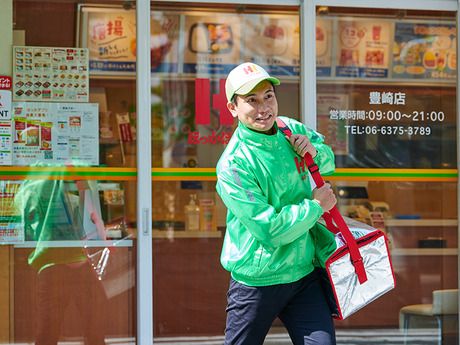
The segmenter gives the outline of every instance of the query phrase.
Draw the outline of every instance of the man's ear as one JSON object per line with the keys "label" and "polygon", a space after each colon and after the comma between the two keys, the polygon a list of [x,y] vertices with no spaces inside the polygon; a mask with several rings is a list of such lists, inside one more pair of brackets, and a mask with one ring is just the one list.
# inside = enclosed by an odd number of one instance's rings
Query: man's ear
{"label": "man's ear", "polygon": [[232,102],[228,102],[227,105],[227,107],[230,112],[235,119],[237,116],[237,112],[235,103]]}

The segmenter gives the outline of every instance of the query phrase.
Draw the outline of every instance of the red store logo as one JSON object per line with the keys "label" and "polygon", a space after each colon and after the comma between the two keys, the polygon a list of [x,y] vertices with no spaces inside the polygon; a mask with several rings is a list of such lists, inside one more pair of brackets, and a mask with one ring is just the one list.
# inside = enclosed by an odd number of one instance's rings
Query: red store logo
{"label": "red store logo", "polygon": [[[217,111],[219,115],[220,126],[231,126],[235,120],[227,108],[227,101],[225,93],[225,79],[219,79],[219,92],[218,94],[211,94],[211,82],[210,79],[204,78],[197,78],[195,81],[195,125],[203,125],[207,126],[211,124],[211,103],[212,105],[212,109]],[[198,131],[190,131],[188,137],[188,144],[227,144],[231,136],[231,132],[221,132],[217,134],[214,130],[211,135],[206,135],[202,136]],[[211,95],[212,95],[212,103],[211,100]]]}

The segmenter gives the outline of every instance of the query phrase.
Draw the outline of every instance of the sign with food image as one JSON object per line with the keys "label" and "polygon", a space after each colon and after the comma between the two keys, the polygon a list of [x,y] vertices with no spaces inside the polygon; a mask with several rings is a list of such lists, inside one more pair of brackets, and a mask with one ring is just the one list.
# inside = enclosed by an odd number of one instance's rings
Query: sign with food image
{"label": "sign with food image", "polygon": [[27,46],[14,46],[13,51],[13,101],[80,102],[88,102],[89,94],[88,69],[88,49],[75,48],[39,47]]}
{"label": "sign with food image", "polygon": [[395,29],[393,52],[393,78],[428,79],[455,79],[457,74],[456,57],[456,23],[412,22],[396,22]]}
{"label": "sign with food image", "polygon": [[212,13],[207,14],[201,13],[197,15],[190,14],[185,16],[185,33],[183,50],[184,60],[183,69],[184,73],[209,74],[226,74],[238,64],[240,60],[240,29],[241,25],[239,17],[230,14]]}
{"label": "sign with food image", "polygon": [[243,30],[241,50],[243,61],[252,61],[265,67],[268,72],[280,76],[298,76],[300,69],[300,28],[298,15],[245,15],[243,21],[242,30]]}
{"label": "sign with food image", "polygon": [[390,36],[391,22],[383,20],[355,19],[344,19],[338,21],[338,47],[336,63],[336,76],[341,77],[370,78],[384,78],[388,77],[389,64],[390,58]]}
{"label": "sign with food image", "polygon": [[37,102],[13,102],[12,111],[13,145],[13,165],[27,165],[38,162],[51,163],[63,163],[71,159],[77,159],[92,165],[99,165],[99,159],[98,104],[92,103],[59,103]]}
{"label": "sign with food image", "polygon": [[[92,74],[110,75],[115,74],[134,74],[136,70],[136,10],[121,10],[119,9],[82,7],[82,27],[79,33],[80,46],[89,48],[89,67]],[[178,49],[177,45],[179,32],[180,15],[159,11],[152,11],[150,24],[151,30],[150,44],[151,54],[151,72],[177,72],[178,66]]]}
{"label": "sign with food image", "polygon": [[317,77],[327,77],[331,76],[332,54],[331,56],[332,28],[332,20],[318,17],[316,21],[316,71]]}

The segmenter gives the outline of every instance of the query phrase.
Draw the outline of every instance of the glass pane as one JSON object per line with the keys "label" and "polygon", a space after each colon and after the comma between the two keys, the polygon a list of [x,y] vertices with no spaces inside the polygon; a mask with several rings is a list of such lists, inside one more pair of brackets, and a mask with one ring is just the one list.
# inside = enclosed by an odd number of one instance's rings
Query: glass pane
{"label": "glass pane", "polygon": [[[357,340],[373,334],[413,344],[427,342],[436,343],[441,335],[446,343],[458,343],[457,303],[452,301],[458,299],[457,226],[457,153],[456,56],[457,42],[455,13],[322,7],[318,7],[316,34],[317,76],[317,108],[318,130],[324,134],[335,151],[337,168],[335,176],[331,177],[336,192],[340,197],[338,205],[341,213],[384,230],[388,236],[397,288],[345,320],[337,322],[339,341],[342,334]],[[435,314],[440,313],[439,317],[422,315],[422,310]],[[443,329],[439,328],[441,319],[444,323]],[[359,332],[366,328],[366,335]]]}
{"label": "glass pane", "polygon": [[[153,3],[151,12],[152,38],[152,120],[153,182],[154,314],[154,332],[157,339],[184,337],[188,340],[203,343],[210,341],[222,342],[226,316],[225,312],[229,275],[219,264],[226,221],[226,208],[215,192],[215,166],[237,124],[227,109],[224,82],[229,71],[242,61],[252,61],[262,66],[281,80],[282,84],[276,91],[279,107],[285,115],[299,119],[299,60],[300,48],[298,8],[216,5],[204,7],[188,5],[184,8]],[[279,321],[275,321],[275,327],[282,325]]]}
{"label": "glass pane", "polygon": [[[12,73],[12,118],[4,126],[11,126],[10,162],[2,161],[0,188],[2,197],[0,237],[1,291],[0,342],[47,344],[68,343],[103,344],[122,341],[135,342],[136,328],[135,314],[136,310],[135,281],[136,271],[136,207],[135,68],[135,38],[132,18],[115,15],[114,9],[123,10],[119,1],[103,1],[103,6],[78,6],[73,2],[6,0],[13,12],[1,12],[2,23],[10,23],[5,32],[14,34],[13,47],[2,49],[2,61],[10,61],[9,66],[1,65]],[[4,56],[13,56],[11,61]]]}
{"label": "glass pane", "polygon": [[[234,122],[226,106],[224,84],[227,73],[241,61],[253,61],[267,68],[270,72],[283,79],[283,86],[278,95],[279,101],[285,112],[299,119],[299,36],[299,23],[297,14],[282,9],[262,11],[256,8],[247,8],[235,14],[236,9],[224,7],[217,12],[211,8],[190,7],[188,11],[176,8],[161,9],[161,4],[157,4],[152,12],[152,103],[153,163],[154,167],[191,167],[214,168],[219,156],[232,133]],[[253,38],[262,35],[260,47],[256,47],[250,43]],[[278,40],[273,39],[271,29],[280,27],[280,36]],[[292,39],[287,39],[290,31],[298,34]],[[244,30],[248,35],[241,35]]]}

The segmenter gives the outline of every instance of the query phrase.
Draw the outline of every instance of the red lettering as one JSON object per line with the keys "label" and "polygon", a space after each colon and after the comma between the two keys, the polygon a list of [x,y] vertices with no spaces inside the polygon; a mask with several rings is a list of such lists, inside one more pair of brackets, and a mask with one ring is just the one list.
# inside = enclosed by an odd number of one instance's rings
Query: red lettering
{"label": "red lettering", "polygon": [[188,139],[188,144],[195,144],[193,145],[199,144],[199,132],[189,132]]}
{"label": "red lettering", "polygon": [[213,109],[218,110],[219,114],[220,120],[221,125],[232,125],[234,119],[227,107],[227,101],[225,91],[225,79],[220,79],[219,86],[219,94],[214,94],[213,97]]}
{"label": "red lettering", "polygon": [[188,144],[194,145],[203,144],[210,144],[214,145],[216,144],[220,144],[227,145],[231,137],[231,132],[223,132],[217,135],[215,131],[214,131],[209,135],[205,135],[201,136],[199,132],[195,131],[196,132],[189,132],[188,137]]}
{"label": "red lettering", "polygon": [[300,174],[304,172],[305,172],[305,162],[304,158],[299,159],[298,157],[295,157],[295,161],[298,172]]}
{"label": "red lettering", "polygon": [[[198,78],[195,81],[195,123],[198,125],[209,125],[211,122],[211,117],[210,94],[211,94],[210,79]],[[220,125],[229,126],[233,124],[234,119],[227,107],[227,101],[225,93],[225,79],[221,79],[219,82],[219,94],[212,94],[212,103],[213,109],[219,113]]]}

